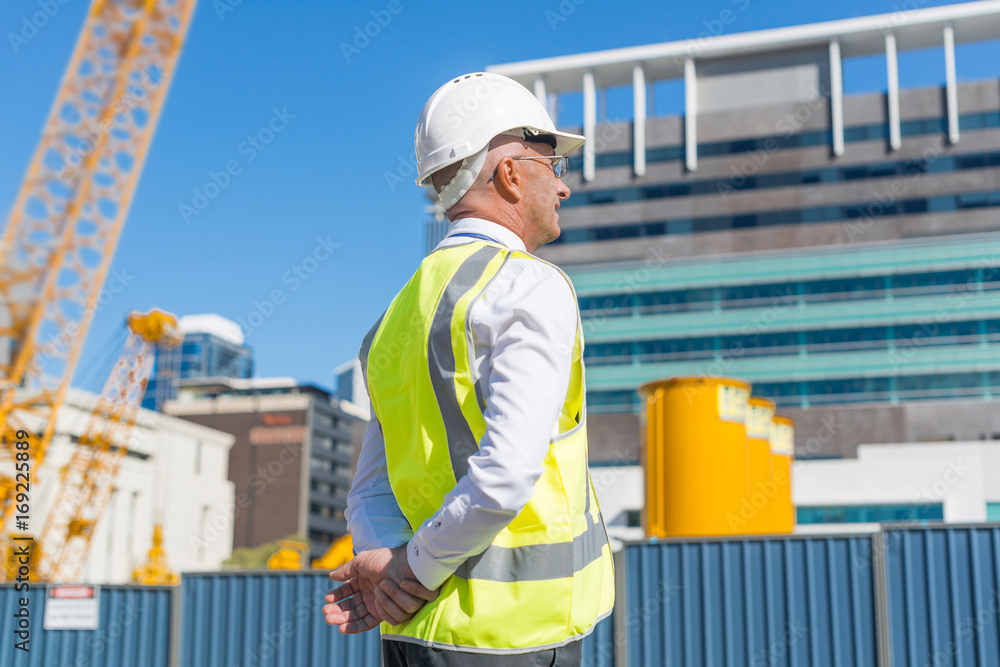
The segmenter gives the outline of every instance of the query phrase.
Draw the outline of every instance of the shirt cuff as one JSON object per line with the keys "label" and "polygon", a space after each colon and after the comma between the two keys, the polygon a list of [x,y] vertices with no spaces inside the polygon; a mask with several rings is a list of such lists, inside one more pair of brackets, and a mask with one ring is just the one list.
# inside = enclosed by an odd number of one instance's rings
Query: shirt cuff
{"label": "shirt cuff", "polygon": [[418,535],[414,534],[407,546],[407,560],[410,567],[419,582],[426,588],[430,590],[435,590],[441,586],[446,579],[453,575],[458,566],[452,567],[435,558],[430,551],[422,542]]}
{"label": "shirt cuff", "polygon": [[394,548],[406,544],[413,534],[408,530],[392,532],[378,537],[375,541],[370,544],[365,546],[363,550],[372,550],[382,548]]}

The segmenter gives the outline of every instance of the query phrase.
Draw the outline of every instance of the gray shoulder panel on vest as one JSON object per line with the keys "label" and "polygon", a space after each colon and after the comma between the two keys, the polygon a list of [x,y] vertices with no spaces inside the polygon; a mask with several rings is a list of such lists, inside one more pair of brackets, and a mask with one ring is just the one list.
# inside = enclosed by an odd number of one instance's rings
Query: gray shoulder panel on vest
{"label": "gray shoulder panel on vest", "polygon": [[361,367],[362,377],[365,384],[366,390],[368,390],[368,356],[375,336],[384,318],[387,311],[384,311],[378,320],[366,335],[359,351],[359,360]]}
{"label": "gray shoulder panel on vest", "polygon": [[495,247],[487,246],[478,250],[465,260],[446,287],[434,314],[430,329],[428,343],[428,358],[431,381],[447,433],[450,458],[456,482],[468,472],[468,458],[478,450],[478,443],[460,408],[454,384],[456,365],[452,343],[451,324],[458,301],[473,288],[482,276],[488,265],[502,250]]}

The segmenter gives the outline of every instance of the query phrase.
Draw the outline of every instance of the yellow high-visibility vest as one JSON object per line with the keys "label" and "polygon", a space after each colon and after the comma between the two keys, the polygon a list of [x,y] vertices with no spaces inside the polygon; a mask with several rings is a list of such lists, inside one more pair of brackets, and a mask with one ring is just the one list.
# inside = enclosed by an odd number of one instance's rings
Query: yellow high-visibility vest
{"label": "yellow high-visibility vest", "polygon": [[[580,638],[612,610],[614,595],[613,565],[608,539],[588,470],[582,334],[578,323],[569,388],[559,418],[559,435],[552,440],[531,500],[484,552],[467,560],[442,586],[438,599],[425,605],[411,620],[397,626],[382,625],[382,637],[438,647],[490,653],[517,653],[558,646]],[[360,357],[374,412],[383,427],[389,481],[400,508],[415,531],[441,507],[445,496],[468,471],[468,460],[485,434],[484,401],[471,374],[469,308],[510,258],[543,261],[529,254],[481,241],[437,250],[429,255],[365,339]]]}

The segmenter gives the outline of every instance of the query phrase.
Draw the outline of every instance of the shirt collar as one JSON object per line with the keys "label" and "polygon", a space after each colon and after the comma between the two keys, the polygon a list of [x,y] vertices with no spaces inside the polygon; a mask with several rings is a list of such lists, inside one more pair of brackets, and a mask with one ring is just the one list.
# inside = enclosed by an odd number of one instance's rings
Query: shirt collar
{"label": "shirt collar", "polygon": [[446,238],[461,233],[474,233],[486,236],[511,249],[526,252],[525,246],[522,240],[512,231],[494,222],[476,218],[463,218],[455,221],[450,225]]}

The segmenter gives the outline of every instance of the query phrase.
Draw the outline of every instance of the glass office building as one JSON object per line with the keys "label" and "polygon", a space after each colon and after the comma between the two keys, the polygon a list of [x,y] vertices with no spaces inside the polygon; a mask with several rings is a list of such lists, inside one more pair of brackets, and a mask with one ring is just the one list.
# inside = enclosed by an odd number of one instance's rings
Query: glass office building
{"label": "glass office building", "polygon": [[217,315],[194,315],[180,318],[180,324],[185,336],[181,345],[173,348],[157,347],[155,365],[141,405],[146,409],[160,410],[164,402],[177,397],[180,379],[215,378],[247,379],[253,376],[253,357],[251,349],[243,344],[243,337],[238,325]]}
{"label": "glass office building", "polygon": [[[554,110],[566,96],[583,95],[583,127],[565,128],[588,135],[587,151],[573,158],[566,181],[574,193],[560,210],[561,237],[537,253],[567,270],[577,288],[586,342],[588,404],[597,438],[595,458],[637,458],[640,383],[681,375],[738,376],[752,381],[755,394],[769,397],[797,420],[832,407],[933,405],[934,421],[996,420],[1000,390],[1000,82],[996,79],[957,83],[954,44],[998,39],[1000,12],[986,2],[910,11],[908,21],[886,31],[886,15],[717,37],[707,42],[677,42],[490,67],[525,84]],[[935,48],[941,53],[942,87],[898,89],[897,50]],[[884,53],[889,71],[887,93],[844,95],[843,60]],[[682,81],[686,115],[648,117],[649,96],[659,81]],[[634,113],[624,122],[598,122],[598,110],[608,92],[631,93]],[[856,434],[860,442],[893,441],[921,436],[901,427],[891,434]]]}

